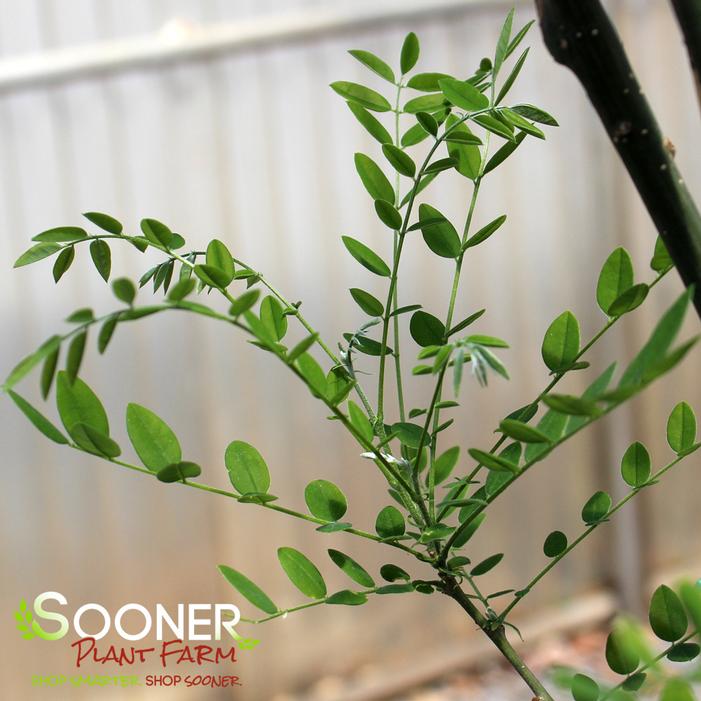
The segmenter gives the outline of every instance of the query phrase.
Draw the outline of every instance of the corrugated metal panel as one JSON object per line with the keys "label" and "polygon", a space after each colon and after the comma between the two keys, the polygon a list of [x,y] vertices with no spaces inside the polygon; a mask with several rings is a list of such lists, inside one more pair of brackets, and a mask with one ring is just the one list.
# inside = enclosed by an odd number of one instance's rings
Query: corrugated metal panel
{"label": "corrugated metal panel", "polygon": [[[332,340],[361,321],[345,290],[355,284],[374,286],[343,251],[338,234],[353,234],[387,253],[390,243],[352,169],[352,153],[378,151],[327,85],[334,79],[367,79],[344,51],[355,45],[396,57],[404,32],[414,28],[423,40],[422,66],[462,73],[490,51],[502,10],[481,7],[449,20],[438,17],[294,44],[0,97],[0,257],[13,261],[33,233],[60,223],[73,223],[88,208],[116,213],[134,229],[143,215],[161,218],[199,247],[216,234],[294,299],[304,299],[304,313]],[[53,587],[78,600],[167,602],[217,599],[230,593],[214,569],[219,561],[235,564],[258,580],[283,604],[297,601],[275,563],[275,546],[293,544],[323,563],[325,547],[338,546],[375,567],[391,556],[342,535],[321,537],[305,525],[187,490],[155,483],[46,445],[6,403],[0,433],[5,458],[2,509],[3,610],[10,611],[19,596]],[[547,380],[539,355],[540,340],[550,320],[567,307],[578,314],[586,338],[603,323],[592,294],[599,267],[609,250],[622,243],[631,249],[642,278],[652,248],[653,229],[573,77],[553,64],[534,32],[531,59],[514,96],[544,105],[563,125],[545,144],[526,142],[519,155],[485,185],[476,223],[508,212],[509,225],[470,258],[459,300],[459,315],[487,306],[481,332],[503,335],[513,342],[506,358],[514,380],[482,390],[469,383],[451,436],[471,445],[485,445],[499,416],[532,398]],[[370,528],[385,499],[367,490],[381,484],[352,444],[287,372],[229,330],[186,316],[171,316],[122,328],[105,358],[88,357],[85,375],[105,400],[122,443],[126,443],[121,417],[128,400],[156,408],[180,433],[187,456],[202,462],[208,482],[226,486],[222,455],[228,441],[239,437],[260,446],[273,472],[273,489],[291,506],[302,507],[305,482],[325,474],[348,493],[353,523]],[[664,421],[673,403],[683,397],[699,406],[697,354],[668,381],[549,460],[496,507],[490,519],[493,537],[474,557],[503,549],[508,557],[493,578],[494,587],[525,583],[540,562],[538,544],[553,527],[576,533],[580,506],[594,489],[610,487],[626,443],[650,435],[655,458],[663,459]],[[264,644],[242,661],[245,698],[262,698],[315,677],[469,635],[471,629],[449,603],[416,598],[386,600],[361,609],[308,612],[260,630]],[[44,4],[3,2],[0,27],[4,54],[150,31],[175,13],[205,22],[276,9],[259,3],[108,3]],[[616,4],[620,24],[650,95],[679,150],[679,161],[692,187],[701,184],[701,165],[691,152],[698,116],[683,52],[671,18],[657,3]],[[5,368],[56,330],[58,320],[87,302],[103,311],[115,304],[82,250],[76,267],[55,293],[46,264],[0,276],[3,341],[0,364]],[[698,517],[695,495],[676,476],[649,497],[650,559],[664,566],[689,554]],[[606,558],[629,550],[631,542],[614,530],[562,564],[533,600],[570,596],[612,575]],[[411,242],[403,266],[402,301],[427,300],[427,308],[438,313],[448,296],[449,263],[428,256],[420,239]],[[671,279],[592,356],[594,372],[615,356],[629,357],[681,285]],[[42,657],[42,671],[65,669],[66,651],[31,643],[1,661],[7,691],[29,699],[28,675],[37,670],[27,649]],[[468,193],[465,182],[456,179],[428,193],[432,203],[460,221]],[[114,274],[136,274],[151,257],[115,247]],[[407,389],[411,406],[426,400],[428,382],[419,378]],[[15,635],[5,619],[3,633]]]}

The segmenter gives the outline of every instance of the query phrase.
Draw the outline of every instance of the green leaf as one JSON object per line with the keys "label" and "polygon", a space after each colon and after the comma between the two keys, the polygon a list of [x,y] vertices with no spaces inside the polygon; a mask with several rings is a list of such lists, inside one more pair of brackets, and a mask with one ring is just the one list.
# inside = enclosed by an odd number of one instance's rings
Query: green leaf
{"label": "green leaf", "polygon": [[464,329],[473,323],[478,319],[485,313],[486,309],[482,309],[472,314],[456,325],[448,331],[447,336],[449,337],[460,331]]}
{"label": "green leaf", "polygon": [[487,239],[501,227],[506,220],[506,215],[502,215],[491,222],[481,229],[467,240],[464,246],[464,250],[477,245],[481,243]]}
{"label": "green leaf", "polygon": [[[391,505],[383,508],[379,513],[376,519],[375,530],[379,536],[386,539],[399,537],[405,534],[405,524],[404,517],[398,509]],[[385,574],[380,573],[386,579]]]}
{"label": "green leaf", "polygon": [[665,271],[673,265],[673,262],[662,239],[658,235],[656,242],[653,257],[650,262],[651,269],[659,273]]}
{"label": "green leaf", "polygon": [[50,229],[43,232],[33,237],[31,240],[44,243],[61,243],[72,242],[89,237],[87,233],[82,227],[64,226]]}
{"label": "green leaf", "polygon": [[404,570],[398,566],[391,564],[386,564],[380,567],[380,576],[386,581],[391,582],[395,582],[400,580],[407,581],[410,579],[410,575]]}
{"label": "green leaf", "polygon": [[388,161],[397,172],[409,178],[413,178],[416,172],[416,165],[409,155],[393,144],[383,144],[382,149],[383,153]]}
{"label": "green leaf", "polygon": [[432,252],[442,257],[449,258],[455,258],[461,253],[461,246],[460,239],[454,227],[444,215],[432,206],[422,203],[419,207],[419,223],[424,240]]}
{"label": "green leaf", "polygon": [[396,584],[386,585],[378,588],[375,593],[379,595],[386,595],[408,593],[415,591],[414,586],[409,583],[405,584]]}
{"label": "green leaf", "polygon": [[407,87],[418,91],[427,92],[432,92],[440,90],[439,81],[446,78],[452,78],[452,76],[443,73],[431,72],[419,73],[411,77],[407,83]]}
{"label": "green leaf", "polygon": [[460,454],[460,447],[456,446],[447,450],[437,457],[433,464],[434,480],[434,484],[438,485],[447,479],[450,475],[458,462]]}
{"label": "green leaf", "polygon": [[317,341],[319,337],[318,333],[315,333],[308,336],[298,343],[294,347],[287,355],[287,362],[292,363],[303,354],[307,352]]}
{"label": "green leaf", "polygon": [[[225,463],[231,483],[240,494],[245,494],[253,492],[262,493],[267,493],[270,486],[270,474],[266,463],[255,447],[243,441],[233,441],[227,447],[225,453]],[[178,462],[179,459],[170,462]]]}
{"label": "green leaf", "polygon": [[444,78],[439,81],[439,85],[442,92],[449,101],[455,106],[468,112],[478,111],[489,106],[489,99],[483,94],[473,85],[466,81],[462,81],[451,78]]}
{"label": "green leaf", "polygon": [[328,385],[327,378],[319,364],[309,353],[304,353],[295,361],[300,372],[310,387],[313,393],[320,397],[327,396]]}
{"label": "green leaf", "polygon": [[488,469],[503,472],[508,472],[516,475],[519,471],[518,465],[503,457],[474,448],[470,448],[468,452],[471,457]]}
{"label": "green leaf", "polygon": [[625,626],[618,624],[613,629],[607,637],[605,652],[606,660],[611,670],[618,674],[627,675],[635,671],[638,667],[640,661],[640,657],[634,641],[630,639],[630,637]]}
{"label": "green leaf", "polygon": [[500,563],[504,556],[504,553],[497,553],[486,558],[471,569],[470,575],[474,577],[483,575],[490,571]]}
{"label": "green leaf", "polygon": [[493,170],[503,163],[518,147],[526,137],[525,133],[522,132],[517,134],[514,141],[509,141],[499,148],[486,164],[483,174],[485,175]]}
{"label": "green leaf", "polygon": [[55,335],[51,337],[46,341],[33,353],[25,357],[15,366],[6,379],[1,389],[7,390],[11,389],[29,373],[37,365],[50,355],[56,352],[60,345],[62,340],[60,336]]}
{"label": "green leaf", "polygon": [[251,289],[240,294],[232,304],[229,310],[229,316],[237,317],[251,309],[257,301],[260,295],[260,290],[256,289]]}
{"label": "green leaf", "polygon": [[508,13],[500,33],[497,43],[493,64],[492,75],[492,79],[495,80],[506,57],[509,49],[511,36],[512,27],[515,10],[512,8]]}
{"label": "green leaf", "polygon": [[[432,120],[436,127],[437,132],[437,124],[431,116],[424,112],[421,112],[416,115],[425,115],[428,119],[421,120],[416,124],[412,126],[402,135],[400,143],[402,148],[405,148],[413,146],[425,140],[430,133],[427,129],[426,125],[430,124],[429,120]],[[428,168],[425,172],[428,172]]]}
{"label": "green leaf", "polygon": [[598,684],[591,678],[583,674],[574,674],[571,688],[572,694],[575,701],[598,701],[600,692]]}
{"label": "green leaf", "polygon": [[674,408],[669,416],[667,424],[667,440],[669,445],[674,452],[678,454],[682,454],[691,448],[694,444],[697,430],[696,419],[693,409],[685,402],[680,402]]}
{"label": "green leaf", "polygon": [[265,297],[261,303],[260,310],[260,318],[272,339],[278,341],[282,340],[287,332],[288,326],[287,316],[284,314],[284,310],[278,299],[271,295]]}
{"label": "green leaf", "polygon": [[544,553],[547,557],[552,558],[559,556],[567,549],[568,545],[567,535],[557,529],[548,535],[544,541],[543,550]]}
{"label": "green leaf", "polygon": [[94,239],[90,245],[90,254],[93,262],[98,272],[105,281],[108,281],[111,270],[111,253],[109,245],[104,241],[100,239]]}
{"label": "green leaf", "polygon": [[232,586],[253,605],[266,613],[271,615],[277,613],[278,608],[266,594],[255,584],[241,573],[228,566],[223,565],[219,565],[218,568],[221,573]]}
{"label": "green leaf", "polygon": [[424,95],[408,100],[403,107],[403,111],[410,114],[416,114],[420,112],[429,112],[439,110],[444,107],[445,99],[444,94],[440,92],[438,93]]}
{"label": "green leaf", "polygon": [[353,426],[360,435],[364,438],[367,443],[371,443],[373,439],[374,435],[372,426],[364,411],[353,401],[349,400],[348,405],[350,421]]}
{"label": "green leaf", "polygon": [[132,304],[136,296],[136,288],[131,280],[127,278],[119,278],[112,283],[112,288],[115,295],[119,300],[129,305]]}
{"label": "green leaf", "polygon": [[543,131],[517,113],[503,106],[498,112],[499,116],[504,119],[509,125],[535,137],[543,140],[546,138]]}
{"label": "green leaf", "polygon": [[323,577],[314,564],[302,552],[290,547],[280,547],[278,551],[278,558],[283,569],[292,583],[305,595],[314,599],[322,599],[326,596],[327,590]]}
{"label": "green leaf", "polygon": [[550,126],[558,127],[559,125],[555,118],[540,108],[527,104],[521,104],[512,107],[511,109],[527,119]]}
{"label": "green leaf", "polygon": [[679,590],[681,598],[692,620],[694,627],[697,631],[701,631],[701,587],[698,582],[694,583],[687,581],[681,583]]}
{"label": "green leaf", "polygon": [[381,199],[377,199],[374,204],[377,215],[382,222],[392,230],[397,231],[402,227],[402,217],[398,210],[391,203]]}
{"label": "green leaf", "polygon": [[[426,112],[417,112],[416,117],[419,125],[423,131],[432,136],[436,137],[438,133],[438,124],[435,118],[430,114]],[[407,145],[403,141],[402,145]],[[413,143],[408,145],[415,145]]]}
{"label": "green leaf", "polygon": [[217,239],[213,239],[207,246],[206,255],[206,265],[213,268],[220,270],[223,275],[221,279],[220,285],[224,287],[228,286],[234,278],[235,269],[231,253],[225,244],[221,241]]}
{"label": "green leaf", "polygon": [[384,311],[384,306],[379,300],[369,293],[359,288],[351,288],[350,293],[354,300],[366,314],[375,317],[381,317]]}
{"label": "green leaf", "polygon": [[509,344],[502,339],[491,336],[477,334],[468,336],[465,340],[468,342],[483,346],[501,348],[509,348]]}
{"label": "green leaf", "polygon": [[181,447],[175,434],[169,426],[157,415],[144,407],[131,402],[127,407],[126,416],[126,425],[129,438],[137,454],[145,467],[152,471],[157,472],[168,465],[180,462],[182,457]]}
{"label": "green leaf", "polygon": [[87,330],[84,330],[73,337],[68,349],[66,364],[66,372],[71,384],[77,376],[82,362],[87,336]]}
{"label": "green leaf", "polygon": [[70,267],[75,259],[75,250],[74,246],[68,246],[61,251],[55,260],[52,272],[54,280],[56,284]]}
{"label": "green leaf", "polygon": [[338,81],[331,84],[330,86],[335,92],[348,101],[355,103],[369,110],[380,112],[390,111],[392,108],[387,99],[377,92],[369,88],[353,82],[343,81]]}
{"label": "green leaf", "polygon": [[338,521],[344,516],[347,510],[347,501],[345,495],[336,485],[329,481],[320,479],[311,482],[306,486],[304,494],[305,501],[311,514],[317,518],[329,521]]}
{"label": "green leaf", "polygon": [[400,66],[402,75],[406,74],[414,67],[418,60],[420,52],[420,47],[418,38],[414,32],[411,32],[406,35],[401,49],[400,58]]}
{"label": "green leaf", "polygon": [[418,310],[412,315],[410,323],[410,332],[412,337],[417,344],[423,347],[442,344],[446,333],[444,324],[434,316],[422,310]]}
{"label": "green leaf", "polygon": [[359,122],[370,134],[374,138],[381,144],[392,142],[392,137],[386,129],[373,115],[360,105],[352,102],[347,102],[348,107]]}
{"label": "green leaf", "polygon": [[647,284],[641,283],[630,288],[621,294],[611,305],[609,309],[609,315],[612,317],[619,317],[634,310],[642,304],[646,298],[650,288]]}
{"label": "green leaf", "polygon": [[40,385],[42,398],[46,400],[50,392],[58,362],[60,351],[60,346],[57,346],[54,351],[47,355],[42,366]]}
{"label": "green leaf", "polygon": [[377,254],[364,244],[348,236],[343,236],[342,240],[349,253],[362,265],[371,272],[383,277],[391,277],[391,271],[387,265]]}
{"label": "green leaf", "polygon": [[582,520],[588,525],[592,525],[600,522],[605,519],[611,509],[612,503],[610,495],[603,491],[598,491],[586,502],[582,510]]}
{"label": "green leaf", "polygon": [[200,466],[192,462],[186,461],[182,461],[162,468],[156,474],[158,480],[165,483],[172,483],[180,481],[184,481],[189,478],[194,478],[199,476],[202,471]]}
{"label": "green leaf", "polygon": [[72,427],[71,435],[77,445],[84,450],[96,455],[109,458],[117,458],[121,453],[121,447],[107,435],[87,424],[79,423]]}
{"label": "green leaf", "polygon": [[45,436],[56,443],[61,444],[68,444],[68,440],[59,429],[36,409],[25,399],[13,391],[8,389],[8,393],[11,399],[33,425]]}
{"label": "green leaf", "polygon": [[372,71],[378,75],[391,83],[395,84],[395,78],[394,73],[388,64],[378,57],[368,51],[362,50],[349,50],[348,53]]}
{"label": "green leaf", "polygon": [[559,394],[548,394],[543,399],[544,403],[550,408],[557,412],[572,416],[583,416],[590,417],[598,415],[600,411],[594,402],[589,400],[571,395]]}
{"label": "green leaf", "polygon": [[503,138],[513,142],[515,141],[515,136],[513,131],[513,127],[510,123],[501,121],[495,117],[488,114],[481,114],[473,118],[473,121],[481,126],[485,129]]}
{"label": "green leaf", "polygon": [[352,606],[361,605],[367,602],[367,595],[361,593],[348,590],[341,590],[327,597],[325,601],[326,604],[335,605],[347,605]]}
{"label": "green leaf", "polygon": [[195,265],[193,272],[196,276],[209,287],[213,287],[225,289],[229,285],[231,281],[228,274],[216,267],[204,264]]}
{"label": "green leaf", "polygon": [[423,427],[409,422],[398,422],[391,425],[391,430],[404,446],[415,449],[419,447],[423,433]]}
{"label": "green leaf", "polygon": [[107,214],[99,212],[84,212],[83,216],[100,228],[108,232],[119,236],[123,230],[123,224],[113,217]]}
{"label": "green leaf", "polygon": [[528,443],[547,443],[551,441],[548,436],[536,429],[520,421],[512,419],[505,419],[500,422],[499,429],[502,433],[517,441]]}
{"label": "green leaf", "polygon": [[668,642],[674,642],[683,637],[687,630],[688,624],[687,615],[679,598],[674,591],[664,584],[655,590],[651,599],[649,610],[649,620],[651,628],[657,637]]}
{"label": "green leaf", "polygon": [[104,353],[108,346],[119,320],[119,315],[114,315],[105,320],[105,321],[101,327],[98,336],[98,350],[100,354]]}
{"label": "green leaf", "polygon": [[579,324],[575,316],[569,311],[565,311],[553,321],[546,332],[542,346],[542,357],[547,367],[553,372],[561,372],[567,369],[576,359],[579,352],[580,342],[580,333]]}
{"label": "green leaf", "polygon": [[105,411],[100,401],[91,389],[78,377],[72,383],[65,371],[57,374],[56,401],[60,418],[69,435],[77,442],[84,435],[84,431],[73,429],[79,424],[91,427],[105,436],[109,436],[109,422]]}
{"label": "green leaf", "polygon": [[629,485],[636,488],[643,486],[650,477],[651,467],[651,462],[649,454],[643,443],[635,442],[628,447],[622,459],[621,468],[621,473],[624,481]]}
{"label": "green leaf", "polygon": [[370,588],[375,586],[374,580],[364,568],[349,556],[337,550],[329,549],[328,553],[332,561],[351,579],[362,586]]}
{"label": "green leaf", "polygon": [[66,321],[70,323],[85,324],[90,322],[94,320],[94,316],[93,312],[91,308],[82,308],[75,311],[67,317]]}
{"label": "green leaf", "polygon": [[660,358],[664,358],[675,339],[681,327],[692,293],[687,289],[672,305],[659,321],[649,339],[627,368],[620,380],[619,387],[638,386],[644,382],[646,374],[660,362]]}
{"label": "green leaf", "polygon": [[701,647],[695,643],[681,643],[674,646],[666,656],[668,660],[675,662],[687,662],[696,659],[701,653]]}
{"label": "green leaf", "polygon": [[394,189],[386,176],[380,167],[368,156],[362,153],[356,153],[354,159],[356,170],[363,184],[367,191],[374,200],[384,200],[391,204],[395,199]]}
{"label": "green leaf", "polygon": [[23,253],[15,262],[13,267],[16,268],[34,263],[48,257],[61,250],[61,246],[57,243],[38,243]]}
{"label": "green leaf", "polygon": [[639,672],[630,676],[623,682],[622,687],[625,690],[634,692],[639,690],[642,686],[647,678],[647,674],[643,672]]}
{"label": "green leaf", "polygon": [[611,305],[625,292],[634,285],[634,274],[632,261],[627,251],[620,246],[610,254],[604,263],[599,276],[596,293],[597,303],[604,313],[612,316],[609,312]]}
{"label": "green leaf", "polygon": [[516,80],[524,64],[530,49],[528,47],[517,60],[510,74],[501,87],[495,101],[495,105],[500,104]]}
{"label": "green leaf", "polygon": [[152,218],[146,218],[141,221],[140,225],[146,239],[159,246],[168,248],[173,236],[173,233],[168,226],[157,220]]}
{"label": "green leaf", "polygon": [[672,678],[667,680],[660,696],[660,701],[696,701],[696,696],[689,682],[682,678]]}
{"label": "green leaf", "polygon": [[179,302],[186,298],[193,291],[197,284],[197,281],[192,277],[188,277],[179,280],[176,284],[170,291],[168,295],[168,300],[172,302]]}

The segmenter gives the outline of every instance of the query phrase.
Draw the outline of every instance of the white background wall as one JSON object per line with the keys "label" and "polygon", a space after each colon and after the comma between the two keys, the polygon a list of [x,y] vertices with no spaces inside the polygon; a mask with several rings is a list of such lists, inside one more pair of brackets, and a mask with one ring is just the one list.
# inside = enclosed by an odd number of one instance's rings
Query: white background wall
{"label": "white background wall", "polygon": [[[79,224],[81,210],[113,212],[134,232],[143,216],[159,217],[200,249],[214,235],[277,283],[332,342],[362,320],[346,288],[375,284],[342,249],[340,234],[355,235],[387,253],[390,242],[352,168],[354,151],[379,152],[327,84],[342,78],[380,86],[344,50],[367,47],[396,65],[403,35],[413,29],[422,39],[421,69],[465,73],[491,51],[506,7],[501,3],[481,3],[450,14],[439,13],[168,65],[0,93],[0,296],[2,373],[57,329],[72,310],[87,304],[105,312],[116,304],[82,249],[75,267],[55,289],[47,263],[11,272],[11,264],[35,233],[58,224]],[[343,535],[321,536],[303,524],[175,486],[167,486],[51,446],[4,400],[0,428],[3,462],[0,522],[3,692],[12,698],[32,698],[27,675],[67,671],[71,657],[64,644],[17,641],[10,616],[19,599],[51,588],[64,592],[73,603],[96,599],[114,610],[123,602],[215,601],[232,595],[214,567],[228,562],[262,583],[280,605],[299,601],[276,564],[275,547],[292,544],[324,564],[326,547],[340,547],[371,567],[401,559]],[[595,276],[609,251],[619,244],[631,249],[641,281],[651,277],[647,267],[655,237],[650,223],[573,75],[553,63],[534,29],[531,55],[512,98],[544,106],[563,125],[543,143],[530,140],[484,187],[476,223],[508,213],[508,225],[468,259],[458,314],[488,307],[479,331],[505,336],[513,345],[504,355],[513,379],[482,389],[468,381],[451,437],[466,444],[485,447],[500,416],[530,400],[547,381],[539,346],[548,323],[566,307],[577,313],[586,339],[604,322],[594,303]],[[231,331],[189,316],[172,315],[122,327],[103,359],[90,347],[83,374],[109,408],[115,435],[128,446],[121,416],[128,400],[154,408],[179,432],[187,456],[203,464],[206,482],[227,486],[222,450],[235,437],[257,444],[272,469],[274,490],[286,504],[303,508],[302,489],[310,479],[327,475],[347,491],[353,524],[371,529],[377,510],[386,503],[380,482],[352,444],[285,370]],[[540,543],[553,527],[577,533],[581,505],[596,488],[613,488],[619,457],[631,439],[647,440],[659,465],[667,454],[663,439],[667,413],[682,398],[700,408],[698,350],[668,379],[548,461],[493,510],[490,541],[479,544],[474,557],[502,550],[508,555],[492,578],[494,589],[523,584],[542,562]],[[265,699],[325,675],[405,659],[473,633],[449,602],[417,596],[381,600],[358,609],[315,610],[257,631],[264,644],[242,657],[243,699]],[[186,1],[1,0],[0,55],[10,58],[79,44],[153,33],[174,16],[205,24],[294,11],[314,13],[350,8],[348,3]],[[678,31],[664,2],[630,0],[610,4],[643,84],[677,153],[692,192],[701,186],[701,164],[696,153],[699,113]],[[644,499],[643,558],[653,568],[675,564],[697,551],[698,497],[679,473]],[[627,528],[611,529],[561,565],[533,596],[533,607],[618,579],[633,547],[634,512],[627,510]],[[592,373],[570,382],[573,392],[613,359],[631,357],[661,312],[682,288],[672,275],[633,317],[622,322],[592,355]],[[427,301],[426,308],[442,315],[448,293],[449,263],[432,257],[417,238],[403,263],[402,302]],[[431,192],[431,202],[459,222],[466,207],[467,182],[456,176]],[[152,257],[114,246],[114,274],[138,277]],[[429,380],[411,380],[410,405],[426,400]],[[331,586],[347,586],[331,567],[325,567]],[[533,15],[528,4],[519,6],[518,26]],[[37,397],[30,380],[21,389]],[[699,468],[694,458],[680,472]]]}

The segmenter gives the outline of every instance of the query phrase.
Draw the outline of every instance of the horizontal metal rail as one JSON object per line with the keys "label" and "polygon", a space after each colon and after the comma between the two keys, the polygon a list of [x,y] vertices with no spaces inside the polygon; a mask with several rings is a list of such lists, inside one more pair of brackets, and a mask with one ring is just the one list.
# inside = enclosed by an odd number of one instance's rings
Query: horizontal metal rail
{"label": "horizontal metal rail", "polygon": [[74,46],[43,52],[22,54],[0,60],[0,93],[56,84],[114,73],[210,57],[214,55],[278,44],[309,40],[337,33],[428,16],[442,16],[464,12],[479,6],[497,6],[515,3],[501,0],[392,0],[394,1],[357,4],[351,8],[311,9],[291,13],[261,16],[236,22],[199,26],[175,20],[167,24],[161,32],[155,34]]}

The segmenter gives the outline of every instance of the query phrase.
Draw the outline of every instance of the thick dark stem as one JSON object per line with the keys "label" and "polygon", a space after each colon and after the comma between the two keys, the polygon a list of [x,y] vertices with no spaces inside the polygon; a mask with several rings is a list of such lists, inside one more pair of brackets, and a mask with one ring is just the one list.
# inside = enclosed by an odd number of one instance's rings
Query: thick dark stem
{"label": "thick dark stem", "polygon": [[609,136],[625,165],[685,284],[696,284],[694,300],[697,312],[701,315],[701,217],[673,160],[673,147],[664,138],[653,113],[637,81],[615,28],[598,0],[535,0],[546,45],[555,59],[572,70],[583,85]]}
{"label": "thick dark stem", "polygon": [[492,629],[491,624],[462,590],[454,577],[442,576],[444,593],[454,599],[465,611],[497,648],[508,662],[524,681],[534,694],[533,701],[553,701],[552,697],[539,680],[508,641],[503,624]]}
{"label": "thick dark stem", "polygon": [[675,12],[686,43],[698,98],[701,105],[701,0],[671,0]]}

